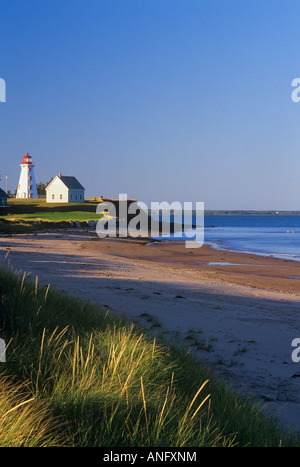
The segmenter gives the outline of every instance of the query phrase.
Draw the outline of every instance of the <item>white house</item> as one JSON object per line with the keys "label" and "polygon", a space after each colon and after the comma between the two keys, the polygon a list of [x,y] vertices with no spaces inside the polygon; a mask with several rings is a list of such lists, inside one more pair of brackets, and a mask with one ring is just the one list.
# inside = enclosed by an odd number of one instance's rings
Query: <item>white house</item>
{"label": "white house", "polygon": [[85,189],[78,181],[75,177],[71,176],[63,176],[59,173],[48,185],[46,188],[46,203],[75,203],[84,202],[84,195]]}

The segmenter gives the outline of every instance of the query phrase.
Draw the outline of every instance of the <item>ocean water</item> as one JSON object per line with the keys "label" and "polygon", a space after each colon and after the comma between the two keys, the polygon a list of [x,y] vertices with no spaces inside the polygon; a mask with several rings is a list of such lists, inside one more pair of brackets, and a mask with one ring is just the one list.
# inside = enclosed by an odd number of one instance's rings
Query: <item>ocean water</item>
{"label": "ocean water", "polygon": [[[212,245],[215,248],[234,251],[247,252],[254,254],[265,255],[270,255],[291,260],[300,261],[300,215],[204,215],[204,243]],[[158,238],[165,240],[176,240],[173,236],[168,236]]]}
{"label": "ocean water", "polygon": [[267,255],[300,261],[300,216],[296,215],[228,215],[224,216],[212,215],[206,215],[205,220],[204,239],[205,243],[210,244],[216,248]]}

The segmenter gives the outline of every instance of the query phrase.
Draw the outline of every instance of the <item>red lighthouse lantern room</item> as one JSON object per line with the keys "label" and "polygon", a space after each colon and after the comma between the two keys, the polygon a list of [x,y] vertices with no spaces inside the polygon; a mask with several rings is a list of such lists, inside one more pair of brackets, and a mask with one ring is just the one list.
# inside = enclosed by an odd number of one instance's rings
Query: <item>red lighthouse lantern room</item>
{"label": "red lighthouse lantern room", "polygon": [[23,155],[23,164],[32,164],[32,159],[30,155],[28,153],[27,151],[27,153],[24,157]]}

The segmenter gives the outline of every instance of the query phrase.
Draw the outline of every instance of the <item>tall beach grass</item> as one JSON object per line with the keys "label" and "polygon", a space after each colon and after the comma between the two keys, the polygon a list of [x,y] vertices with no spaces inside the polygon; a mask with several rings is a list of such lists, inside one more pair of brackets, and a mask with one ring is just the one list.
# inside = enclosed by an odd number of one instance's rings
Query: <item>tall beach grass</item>
{"label": "tall beach grass", "polygon": [[[298,437],[282,431],[275,420],[264,415],[258,406],[238,394],[224,383],[220,381],[204,366],[195,360],[181,347],[174,348],[153,338],[121,317],[111,316],[100,306],[76,299],[54,290],[49,286],[42,286],[10,270],[1,268],[0,273],[0,326],[3,338],[7,344],[6,363],[0,363],[0,385],[7,400],[0,414],[0,445],[99,446],[161,446],[165,447],[232,446],[259,446],[300,445]],[[13,428],[8,436],[7,424]]]}

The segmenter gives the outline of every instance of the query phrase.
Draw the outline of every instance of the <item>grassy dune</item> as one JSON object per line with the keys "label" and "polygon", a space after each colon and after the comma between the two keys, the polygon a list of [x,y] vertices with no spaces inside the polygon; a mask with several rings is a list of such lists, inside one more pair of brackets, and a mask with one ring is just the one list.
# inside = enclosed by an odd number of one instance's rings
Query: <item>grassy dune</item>
{"label": "grassy dune", "polygon": [[89,220],[99,220],[99,214],[96,214],[96,209],[99,202],[97,201],[86,201],[83,203],[46,203],[46,199],[10,199],[8,202],[10,208],[0,216],[0,219],[15,220],[32,220],[57,221],[80,220],[84,221]]}
{"label": "grassy dune", "polygon": [[111,317],[104,309],[57,292],[48,287],[40,287],[7,270],[0,269],[0,311],[2,336],[7,345],[6,363],[0,363],[0,446],[163,446],[167,447],[192,446],[300,446],[299,439],[281,431],[275,421],[262,415],[259,408],[237,394],[230,388],[215,378],[210,372],[182,349],[172,348],[155,340],[123,319]]}
{"label": "grassy dune", "polygon": [[[52,203],[48,204],[45,199],[11,199],[7,202],[11,208],[0,211],[0,232],[5,234],[20,233],[28,233],[47,228],[60,227],[63,223],[66,225],[72,221],[88,222],[89,221],[96,221],[101,218],[101,214],[96,214],[96,209],[100,201],[92,200],[87,200],[83,203]],[[103,209],[105,209],[105,203],[103,203]]]}

